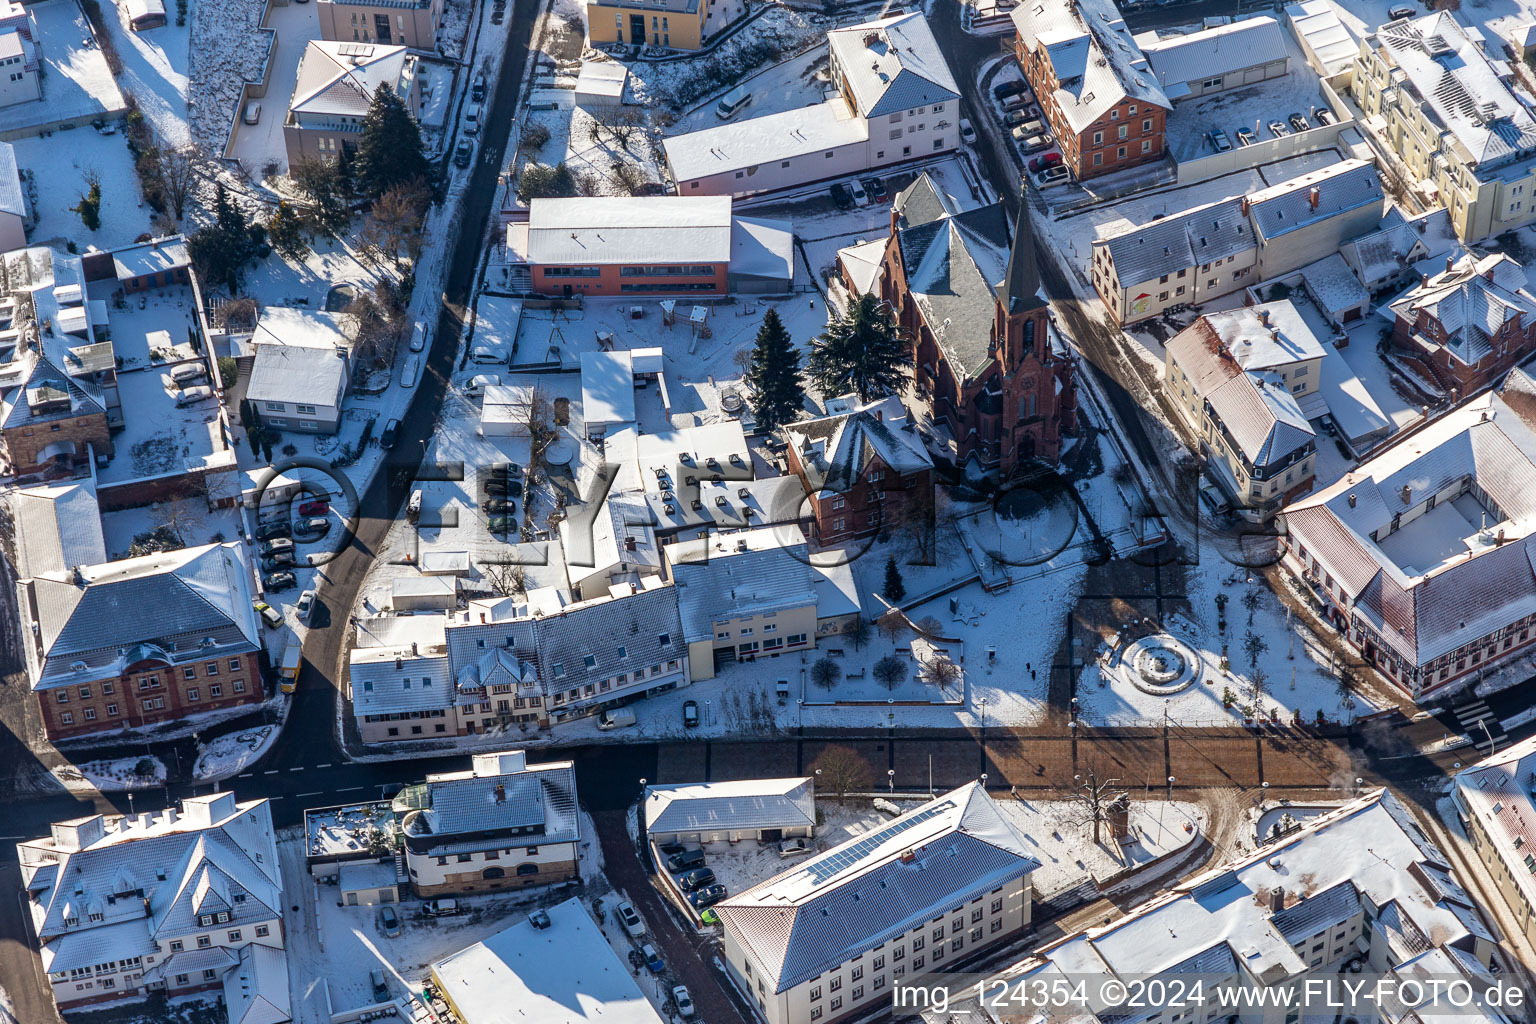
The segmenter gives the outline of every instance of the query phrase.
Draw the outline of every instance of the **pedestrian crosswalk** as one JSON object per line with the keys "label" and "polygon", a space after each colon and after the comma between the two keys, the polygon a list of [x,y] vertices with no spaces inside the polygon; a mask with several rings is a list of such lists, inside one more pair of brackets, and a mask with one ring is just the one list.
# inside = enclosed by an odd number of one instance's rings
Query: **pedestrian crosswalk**
{"label": "pedestrian crosswalk", "polygon": [[1501,727],[1498,719],[1484,701],[1479,700],[1453,708],[1452,712],[1476,748],[1484,752],[1488,752],[1499,744],[1503,743],[1507,738]]}

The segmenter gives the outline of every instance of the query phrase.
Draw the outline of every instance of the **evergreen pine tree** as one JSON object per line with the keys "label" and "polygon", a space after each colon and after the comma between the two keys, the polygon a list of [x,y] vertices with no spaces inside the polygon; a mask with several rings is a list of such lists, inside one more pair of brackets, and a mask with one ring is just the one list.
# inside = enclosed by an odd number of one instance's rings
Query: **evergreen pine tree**
{"label": "evergreen pine tree", "polygon": [[85,227],[92,231],[98,230],[100,226],[101,189],[99,183],[92,182],[87,194],[81,196],[79,203],[71,208],[72,212],[78,213]]}
{"label": "evergreen pine tree", "polygon": [[832,320],[819,338],[809,358],[809,375],[824,396],[830,397],[852,391],[865,403],[899,390],[906,380],[905,367],[910,361],[904,332],[895,321],[888,306],[871,294],[863,294],[843,313]]}
{"label": "evergreen pine tree", "polygon": [[189,241],[189,253],[200,274],[211,283],[223,285],[232,293],[238,289],[241,265],[254,253],[255,243],[242,212],[230,199],[223,184],[219,183],[216,187],[214,222],[195,233]]}
{"label": "evergreen pine tree", "polygon": [[751,394],[753,410],[759,426],[770,429],[793,421],[803,408],[805,395],[801,377],[800,354],[793,344],[776,310],[770,308],[765,315],[756,337],[750,368],[745,376],[745,382]]}
{"label": "evergreen pine tree", "polygon": [[894,555],[888,557],[885,569],[883,596],[893,604],[899,604],[906,596],[904,584],[897,564]]}
{"label": "evergreen pine tree", "polygon": [[416,120],[396,93],[382,82],[374,94],[369,111],[364,117],[354,172],[357,194],[366,199],[375,199],[391,188],[417,179],[430,180],[431,168],[426,156]]}
{"label": "evergreen pine tree", "polygon": [[274,249],[284,258],[295,261],[302,260],[310,250],[305,234],[303,219],[286,201],[281,201],[268,219],[266,226],[267,238]]}

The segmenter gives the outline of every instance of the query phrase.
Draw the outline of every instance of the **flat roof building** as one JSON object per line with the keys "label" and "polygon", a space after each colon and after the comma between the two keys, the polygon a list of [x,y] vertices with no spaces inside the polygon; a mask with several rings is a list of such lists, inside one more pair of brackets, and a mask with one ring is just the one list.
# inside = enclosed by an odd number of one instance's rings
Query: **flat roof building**
{"label": "flat roof building", "polygon": [[813,835],[816,824],[814,781],[809,777],[682,784],[646,787],[641,819],[651,842],[705,843],[754,838],[761,842]]}

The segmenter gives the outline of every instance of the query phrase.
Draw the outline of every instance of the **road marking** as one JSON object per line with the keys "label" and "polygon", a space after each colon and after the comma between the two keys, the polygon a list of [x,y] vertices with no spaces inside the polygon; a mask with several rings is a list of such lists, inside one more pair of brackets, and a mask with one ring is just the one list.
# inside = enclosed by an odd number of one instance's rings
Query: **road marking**
{"label": "road marking", "polygon": [[324,769],[333,767],[331,763],[327,763],[325,764],[321,764],[314,766],[317,769]]}
{"label": "road marking", "polygon": [[323,791],[315,791],[306,793],[296,794],[296,798],[302,798],[310,796],[320,795]]}
{"label": "road marking", "polygon": [[304,770],[304,767],[293,767],[288,770],[295,772]]}
{"label": "road marking", "polygon": [[268,775],[277,774],[279,770],[269,770],[263,772],[264,775]]}
{"label": "road marking", "polygon": [[244,778],[251,777],[254,773],[250,772],[246,772],[241,774],[236,777],[240,778]]}
{"label": "road marking", "polygon": [[[336,792],[346,792],[363,790],[368,787],[360,786],[356,786],[352,787],[348,787],[337,789]],[[20,836],[15,838],[21,838]]]}

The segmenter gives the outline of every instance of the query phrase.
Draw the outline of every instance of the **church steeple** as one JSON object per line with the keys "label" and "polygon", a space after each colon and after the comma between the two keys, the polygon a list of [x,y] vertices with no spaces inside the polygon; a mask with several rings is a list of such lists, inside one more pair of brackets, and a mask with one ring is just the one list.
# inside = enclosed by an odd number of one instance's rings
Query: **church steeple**
{"label": "church steeple", "polygon": [[1045,301],[1039,296],[1040,286],[1033,234],[1031,230],[1027,189],[1021,189],[1019,213],[1015,223],[1011,249],[1006,274],[998,289],[998,301],[1003,318],[1009,318],[1046,306]]}

